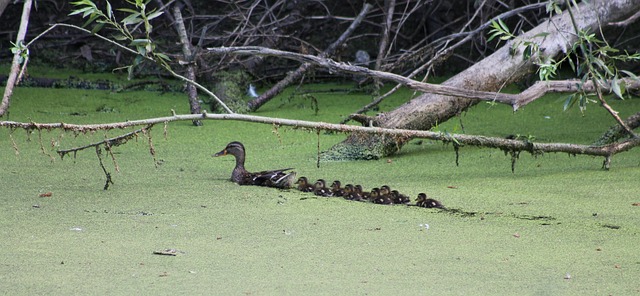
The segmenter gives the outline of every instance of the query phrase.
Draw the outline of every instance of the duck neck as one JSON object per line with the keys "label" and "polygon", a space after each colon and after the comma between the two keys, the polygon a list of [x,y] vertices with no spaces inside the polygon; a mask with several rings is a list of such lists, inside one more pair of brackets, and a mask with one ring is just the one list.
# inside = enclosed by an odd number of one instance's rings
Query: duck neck
{"label": "duck neck", "polygon": [[247,171],[246,170],[244,166],[245,158],[245,157],[244,153],[242,153],[238,155],[234,154],[236,161],[236,165],[232,173],[232,181],[237,182],[235,183],[241,182],[243,178]]}

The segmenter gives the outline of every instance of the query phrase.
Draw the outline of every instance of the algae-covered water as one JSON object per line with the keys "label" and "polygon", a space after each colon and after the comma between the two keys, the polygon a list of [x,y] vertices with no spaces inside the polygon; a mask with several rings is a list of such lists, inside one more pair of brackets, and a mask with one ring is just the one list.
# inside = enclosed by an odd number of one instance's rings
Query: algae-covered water
{"label": "algae-covered water", "polygon": [[[114,184],[104,192],[104,176],[93,149],[59,160],[54,150],[81,146],[130,131],[124,130],[77,135],[56,131],[33,132],[0,130],[0,291],[8,295],[131,294],[284,295],[636,295],[640,293],[640,206],[640,149],[614,156],[610,172],[601,170],[602,158],[548,154],[534,158],[522,153],[512,174],[510,158],[497,150],[461,147],[458,167],[452,147],[425,140],[412,140],[398,155],[374,161],[322,163],[316,168],[318,138],[321,151],[342,140],[346,135],[320,133],[242,122],[206,121],[204,127],[193,127],[189,121],[173,123],[153,128],[151,134],[157,160],[149,154],[148,137],[142,136],[114,149],[119,172],[115,171],[113,159],[103,153],[106,168],[113,174]],[[184,114],[189,108],[185,95],[148,92],[113,93],[105,91],[20,88],[15,91],[8,119],[18,121],[84,123],[112,122],[169,115],[171,109]],[[479,105],[460,117],[438,126],[440,130],[497,136],[510,134],[533,135],[537,141],[589,143],[614,121],[594,104],[583,117],[578,110],[562,111],[564,96],[550,96],[537,101],[515,114],[506,106]],[[424,191],[450,208],[476,214],[466,215],[414,207],[374,205],[331,198],[316,198],[304,193],[238,185],[227,181],[234,164],[233,157],[210,157],[231,141],[242,141],[248,149],[247,168],[253,171],[290,167],[311,179],[339,180],[371,188],[386,184],[414,197]],[[365,94],[334,92],[311,94],[318,100],[318,114],[309,96],[280,95],[256,115],[335,122],[372,99]],[[640,110],[640,99],[610,102],[624,117]],[[382,104],[380,111],[392,110],[414,94],[405,90]],[[154,251],[175,249],[177,256],[154,255]],[[307,88],[350,88],[344,85],[314,85]]]}

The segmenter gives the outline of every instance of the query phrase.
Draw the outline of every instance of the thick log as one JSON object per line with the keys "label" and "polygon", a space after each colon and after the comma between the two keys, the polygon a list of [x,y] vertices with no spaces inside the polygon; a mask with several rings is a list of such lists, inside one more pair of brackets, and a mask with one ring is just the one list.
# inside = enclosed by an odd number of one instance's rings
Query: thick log
{"label": "thick log", "polygon": [[[511,44],[507,43],[493,54],[446,81],[441,85],[477,91],[494,92],[499,90],[503,85],[511,83],[530,73],[534,68],[533,59],[523,60],[521,49],[514,54],[510,53]],[[378,116],[377,121],[381,127],[407,129],[428,130],[439,122],[444,122],[481,101],[430,93],[425,93],[394,110]],[[552,58],[566,53],[577,38],[569,13],[565,11],[518,37],[524,40],[533,40],[540,44],[540,59]],[[350,135],[346,140],[337,144],[324,154],[324,159],[369,159],[382,157],[397,152],[408,139],[383,136],[361,135]],[[576,29],[596,31],[599,24],[606,24],[625,19],[640,9],[640,0],[611,0],[609,1],[592,1],[580,3],[574,10]],[[541,33],[549,33],[543,38],[533,37]],[[342,157],[343,151],[349,151],[348,157]]]}

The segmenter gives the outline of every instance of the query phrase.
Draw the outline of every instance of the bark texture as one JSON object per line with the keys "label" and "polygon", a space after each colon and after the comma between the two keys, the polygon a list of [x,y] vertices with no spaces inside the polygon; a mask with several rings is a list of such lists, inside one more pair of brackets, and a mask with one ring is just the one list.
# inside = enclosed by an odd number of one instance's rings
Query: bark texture
{"label": "bark texture", "polygon": [[[419,130],[428,130],[438,123],[444,122],[479,102],[479,100],[425,93],[394,110],[377,116],[375,121],[383,128],[395,128]],[[502,86],[517,81],[534,69],[533,59],[523,60],[522,49],[514,54],[509,53],[511,44],[507,43],[493,54],[446,81],[443,85],[481,91],[498,91]],[[381,135],[361,135],[353,134],[324,153],[321,157],[326,160],[376,159],[397,152],[409,138],[393,138]],[[541,59],[554,57],[565,53],[577,39],[569,13],[565,12],[554,17],[520,36],[521,39],[535,41],[540,44]],[[599,24],[606,24],[624,19],[640,9],[640,0],[612,0],[610,1],[591,1],[579,4],[577,8],[573,8],[576,24],[579,29],[590,29],[594,32]],[[538,33],[549,33],[545,38],[533,37]]]}

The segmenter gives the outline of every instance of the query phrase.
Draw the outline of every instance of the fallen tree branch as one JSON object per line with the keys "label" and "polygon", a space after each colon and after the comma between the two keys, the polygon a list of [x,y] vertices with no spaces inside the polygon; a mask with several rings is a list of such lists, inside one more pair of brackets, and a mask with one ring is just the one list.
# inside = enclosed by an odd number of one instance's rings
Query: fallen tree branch
{"label": "fallen tree branch", "polygon": [[173,115],[172,116],[112,123],[83,125],[60,123],[47,123],[0,121],[0,127],[14,128],[20,128],[28,130],[57,129],[76,132],[90,132],[100,130],[107,130],[144,125],[150,126],[160,123],[189,120],[230,120],[261,123],[273,125],[343,132],[359,133],[382,134],[406,138],[422,138],[454,144],[460,147],[465,145],[500,149],[504,151],[513,153],[521,151],[537,154],[552,152],[560,152],[572,155],[588,155],[605,157],[604,168],[608,170],[612,155],[626,151],[640,145],[640,138],[631,138],[620,142],[599,146],[584,145],[563,143],[536,143],[522,140],[472,135],[454,134],[439,132],[359,126],[274,118],[239,114],[204,114]]}
{"label": "fallen tree branch", "polygon": [[[393,73],[373,70],[368,68],[335,61],[331,59],[310,55],[272,49],[261,47],[248,46],[246,47],[231,47],[207,48],[208,52],[215,54],[232,54],[275,56],[290,59],[306,63],[311,63],[325,68],[332,72],[344,72],[358,75],[362,75],[396,82],[402,84],[411,89],[423,92],[456,97],[476,99],[501,103],[512,106],[515,111],[550,92],[574,92],[581,89],[593,93],[596,89],[590,80],[581,85],[580,80],[546,81],[539,81],[519,94],[511,94],[481,91],[421,82]],[[622,79],[628,89],[640,89],[640,80],[626,78]],[[609,91],[611,90],[603,87],[603,90]],[[602,85],[609,85],[607,82]]]}

